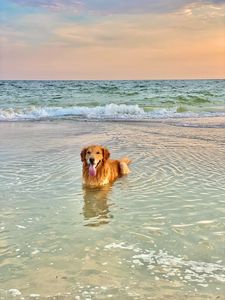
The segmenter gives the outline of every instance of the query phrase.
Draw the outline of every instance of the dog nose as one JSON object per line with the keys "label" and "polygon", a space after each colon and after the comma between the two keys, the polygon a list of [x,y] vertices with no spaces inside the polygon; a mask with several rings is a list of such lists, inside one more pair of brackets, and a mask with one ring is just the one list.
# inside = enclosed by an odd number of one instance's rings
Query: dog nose
{"label": "dog nose", "polygon": [[89,162],[92,164],[94,164],[94,158],[89,158]]}

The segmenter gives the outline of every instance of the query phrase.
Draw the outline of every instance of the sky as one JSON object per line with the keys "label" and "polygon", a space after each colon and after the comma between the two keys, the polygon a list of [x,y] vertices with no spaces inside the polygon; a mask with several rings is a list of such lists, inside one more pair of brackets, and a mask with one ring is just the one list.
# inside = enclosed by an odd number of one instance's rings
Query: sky
{"label": "sky", "polygon": [[65,0],[0,0],[0,79],[62,79],[66,80],[73,79],[116,79],[192,79],[225,78],[225,0]]}

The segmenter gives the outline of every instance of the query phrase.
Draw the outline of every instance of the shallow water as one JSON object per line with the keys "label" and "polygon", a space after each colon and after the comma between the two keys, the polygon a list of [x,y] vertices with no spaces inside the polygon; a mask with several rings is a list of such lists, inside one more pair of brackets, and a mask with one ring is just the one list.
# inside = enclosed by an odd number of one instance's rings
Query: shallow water
{"label": "shallow water", "polygon": [[[217,299],[224,299],[225,283],[225,134],[224,119],[214,118],[206,120],[165,120],[161,122],[139,123],[54,121],[50,122],[0,123],[0,201],[1,205],[0,226],[1,281],[0,292],[2,299],[13,298],[85,299]],[[81,147],[93,143],[101,143],[109,148],[114,159],[126,155],[133,160],[131,174],[116,181],[113,185],[99,190],[83,188],[81,182],[81,164],[79,155]]]}

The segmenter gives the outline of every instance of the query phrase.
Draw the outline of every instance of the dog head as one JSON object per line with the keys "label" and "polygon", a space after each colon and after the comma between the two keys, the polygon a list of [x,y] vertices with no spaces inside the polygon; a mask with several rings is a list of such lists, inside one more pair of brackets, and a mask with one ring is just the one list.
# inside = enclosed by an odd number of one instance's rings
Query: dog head
{"label": "dog head", "polygon": [[106,162],[110,155],[110,152],[105,148],[101,146],[97,145],[92,145],[85,148],[81,151],[81,160],[89,169],[89,175],[91,176],[95,176],[99,167]]}

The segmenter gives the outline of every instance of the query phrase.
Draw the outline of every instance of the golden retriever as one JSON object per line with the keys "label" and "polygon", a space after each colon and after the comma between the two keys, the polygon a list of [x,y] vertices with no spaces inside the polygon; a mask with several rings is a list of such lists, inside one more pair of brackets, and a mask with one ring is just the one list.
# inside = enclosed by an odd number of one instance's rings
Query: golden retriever
{"label": "golden retriever", "polygon": [[83,164],[83,183],[88,186],[93,187],[97,187],[105,185],[114,181],[120,176],[128,174],[130,171],[127,165],[131,162],[128,158],[124,158],[117,160],[113,160],[109,159],[110,155],[109,150],[99,145],[90,145],[82,150],[80,156],[81,154],[81,160]]}

